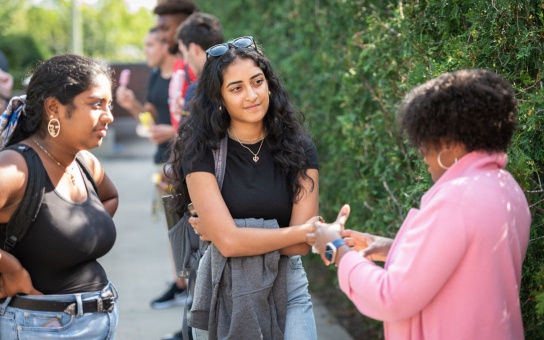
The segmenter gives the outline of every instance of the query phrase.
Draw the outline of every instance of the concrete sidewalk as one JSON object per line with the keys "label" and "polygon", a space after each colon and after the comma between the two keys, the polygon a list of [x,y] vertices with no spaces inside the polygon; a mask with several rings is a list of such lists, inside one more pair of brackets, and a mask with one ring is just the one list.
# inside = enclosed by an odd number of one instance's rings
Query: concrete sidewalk
{"label": "concrete sidewalk", "polygon": [[[159,340],[164,334],[180,330],[183,312],[183,307],[160,310],[150,309],[150,301],[162,293],[173,278],[173,271],[164,217],[160,213],[155,221],[151,215],[151,203],[154,193],[151,177],[155,169],[152,159],[154,147],[144,138],[125,138],[116,144],[105,143],[103,147],[93,151],[99,158],[108,175],[116,185],[119,192],[120,204],[114,219],[117,227],[117,240],[111,252],[100,261],[107,271],[108,275],[119,291],[119,324],[116,340]],[[335,320],[319,300],[313,298],[315,315],[319,339],[352,340],[349,335]]]}

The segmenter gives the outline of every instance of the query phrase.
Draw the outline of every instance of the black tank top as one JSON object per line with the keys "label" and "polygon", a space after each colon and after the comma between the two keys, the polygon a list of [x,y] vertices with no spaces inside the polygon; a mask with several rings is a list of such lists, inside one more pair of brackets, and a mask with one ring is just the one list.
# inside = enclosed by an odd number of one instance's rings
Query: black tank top
{"label": "black tank top", "polygon": [[109,280],[103,268],[96,260],[110,251],[116,239],[116,230],[113,220],[105,209],[89,181],[78,166],[84,179],[88,194],[87,200],[79,203],[72,202],[61,196],[55,191],[51,181],[47,175],[45,192],[40,210],[35,221],[30,227],[26,235],[15,247],[13,254],[29,273],[35,288],[45,294],[57,294],[76,293],[101,290]]}

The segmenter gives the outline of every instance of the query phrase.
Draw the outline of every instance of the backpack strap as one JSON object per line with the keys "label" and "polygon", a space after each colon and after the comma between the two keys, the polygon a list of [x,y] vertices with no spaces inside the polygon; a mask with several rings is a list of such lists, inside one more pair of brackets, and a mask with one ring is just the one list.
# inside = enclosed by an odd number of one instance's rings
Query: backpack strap
{"label": "backpack strap", "polygon": [[23,198],[17,209],[10,219],[6,226],[6,237],[3,245],[3,249],[9,252],[14,248],[15,244],[23,238],[39,212],[45,190],[46,172],[37,153],[31,148],[23,144],[14,144],[3,150],[12,150],[21,154],[24,158],[27,164],[28,171],[27,184]]}
{"label": "backpack strap", "polygon": [[[45,191],[46,179],[46,171],[38,155],[33,149],[26,145],[22,144],[14,144],[2,150],[12,150],[17,152],[23,156],[27,165],[28,171],[27,184],[24,195],[18,207],[6,225],[5,233],[6,237],[3,245],[0,245],[5,250],[9,252],[13,250],[17,242],[23,239],[31,225],[35,221],[40,209]],[[86,176],[92,184],[94,190],[98,194],[97,186],[90,170],[87,166],[82,155],[79,152],[76,156],[76,160]]]}
{"label": "backpack strap", "polygon": [[[218,149],[212,150],[215,166],[215,175],[218,182],[219,189],[221,190],[222,188],[225,173],[227,153],[227,148],[228,138],[226,135],[220,142]],[[184,309],[182,324],[182,329],[183,339],[192,339],[192,335],[189,333],[191,329],[188,325],[188,320],[187,311],[191,307],[186,305]],[[190,273],[188,280],[188,284],[187,288],[189,291],[188,295],[192,297],[194,294],[194,287],[196,280],[197,270],[193,269]],[[209,242],[205,241],[200,241],[201,246],[198,252],[201,252],[201,257],[209,244]]]}
{"label": "backpack strap", "polygon": [[212,151],[213,153],[215,165],[215,175],[218,182],[219,188],[221,191],[224,178],[225,172],[227,152],[227,147],[228,137],[225,136],[220,142],[219,148]]}

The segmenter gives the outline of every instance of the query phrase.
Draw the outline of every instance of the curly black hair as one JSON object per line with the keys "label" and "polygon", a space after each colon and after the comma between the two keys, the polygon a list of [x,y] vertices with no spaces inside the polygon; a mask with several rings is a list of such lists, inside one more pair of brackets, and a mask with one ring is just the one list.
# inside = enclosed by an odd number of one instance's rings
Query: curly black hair
{"label": "curly black hair", "polygon": [[112,72],[105,62],[87,57],[73,54],[63,54],[51,58],[38,65],[31,76],[27,91],[25,109],[7,145],[15,144],[27,138],[37,132],[45,134],[47,117],[44,106],[46,99],[53,96],[62,104],[68,106],[67,115],[69,116],[74,112],[69,108],[73,108],[73,101],[75,97],[95,85],[96,77],[101,74],[105,75],[112,84]]}
{"label": "curly black hair", "polygon": [[474,151],[505,152],[510,142],[516,126],[516,113],[518,106],[513,89],[502,77],[493,72],[480,69],[472,69],[445,73],[413,89],[405,98],[400,106],[398,117],[401,130],[406,133],[410,144],[415,147],[438,147],[441,142],[450,143],[462,143],[468,152]]}
{"label": "curly black hair", "polygon": [[169,15],[182,14],[188,16],[195,12],[198,12],[198,8],[196,4],[191,0],[167,0],[163,1],[160,1],[156,7],[154,8],[153,13],[157,15]]}
{"label": "curly black hair", "polygon": [[234,61],[250,59],[262,70],[267,81],[270,94],[270,104],[264,119],[264,127],[267,132],[265,142],[270,150],[276,165],[286,176],[291,184],[292,190],[292,200],[296,202],[303,190],[301,179],[311,179],[306,172],[309,166],[309,161],[304,149],[304,139],[310,139],[309,134],[303,125],[304,117],[292,104],[286,89],[280,79],[259,47],[231,48],[220,57],[210,57],[205,64],[193,99],[189,108],[190,115],[184,124],[180,126],[176,140],[171,145],[172,160],[166,166],[173,183],[173,209],[180,213],[185,212],[189,197],[181,162],[192,164],[200,159],[208,149],[218,149],[220,140],[226,136],[230,121],[230,116],[225,111],[225,107],[221,112],[219,108],[222,103],[221,88],[223,81],[223,75],[226,70]]}

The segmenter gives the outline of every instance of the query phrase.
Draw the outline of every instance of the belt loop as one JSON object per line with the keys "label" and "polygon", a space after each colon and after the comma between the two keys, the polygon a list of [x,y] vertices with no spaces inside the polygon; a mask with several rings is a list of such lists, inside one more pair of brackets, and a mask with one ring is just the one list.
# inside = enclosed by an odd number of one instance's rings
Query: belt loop
{"label": "belt loop", "polygon": [[114,285],[113,283],[109,282],[108,287],[111,291],[113,294],[114,299],[117,300],[119,296],[118,291]]}
{"label": "belt loop", "polygon": [[108,282],[105,286],[101,291],[101,296],[105,296],[103,295],[110,290],[111,290],[111,283],[109,280]]}
{"label": "belt loop", "polygon": [[84,313],[83,308],[82,298],[81,294],[75,294],[76,298],[77,306],[77,312],[76,317],[81,317],[83,314]]}
{"label": "belt loop", "polygon": [[11,301],[12,297],[7,297],[4,302],[0,305],[0,316],[2,316],[4,315],[6,310],[8,306]]}

